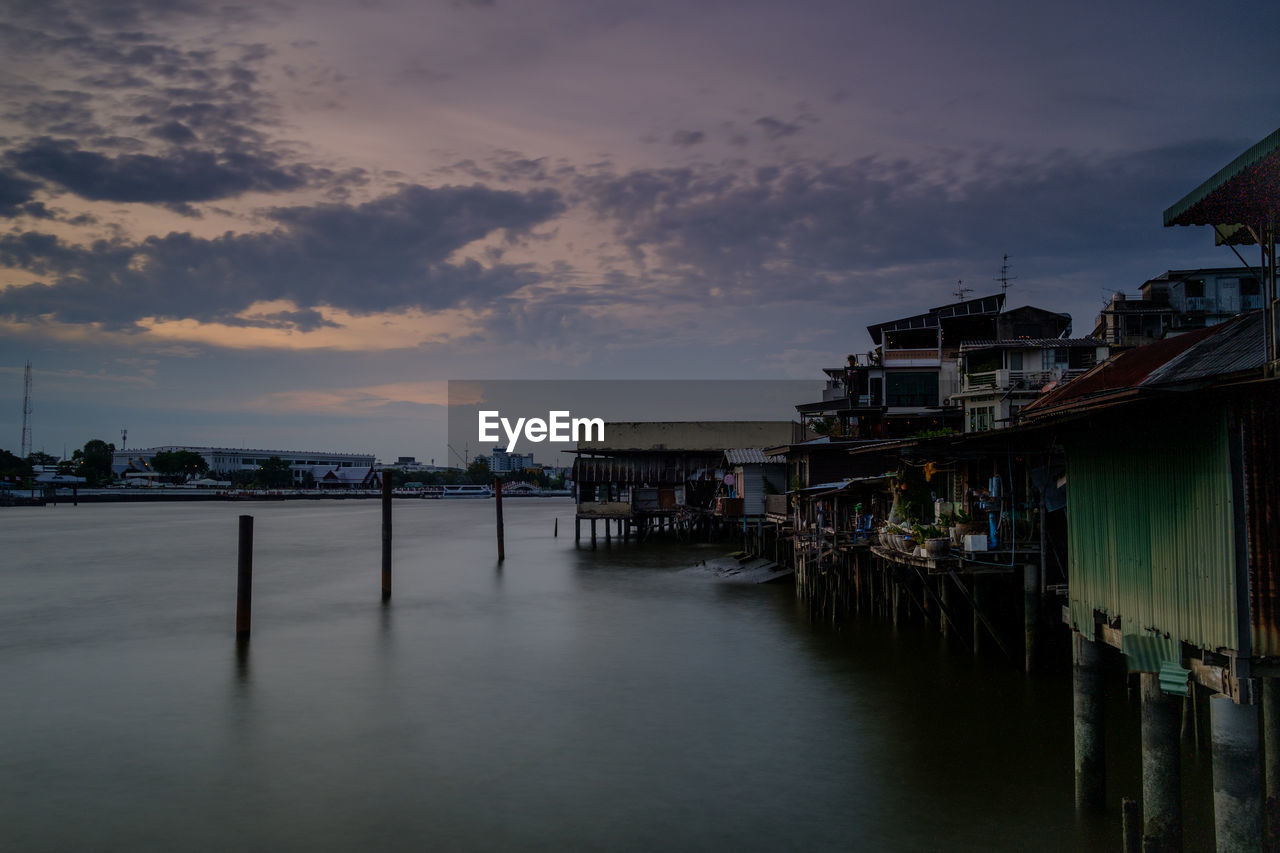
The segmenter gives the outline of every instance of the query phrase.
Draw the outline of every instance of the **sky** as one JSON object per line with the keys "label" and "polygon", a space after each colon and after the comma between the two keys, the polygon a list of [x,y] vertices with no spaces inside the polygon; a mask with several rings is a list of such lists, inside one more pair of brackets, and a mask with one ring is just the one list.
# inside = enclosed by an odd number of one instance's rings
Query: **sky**
{"label": "sky", "polygon": [[808,379],[821,389],[821,369],[871,347],[865,326],[951,302],[960,281],[977,296],[995,292],[1003,255],[1010,256],[1009,307],[1029,304],[1073,314],[1075,334],[1087,335],[1105,298],[1169,269],[1236,265],[1204,229],[1162,228],[1162,211],[1280,123],[1280,80],[1271,61],[1280,12],[1274,4],[933,2],[506,0],[215,3],[181,0],[1,0],[0,5],[0,448],[20,448],[24,362],[33,363],[32,446],[60,456],[94,437],[135,447],[174,443],[367,452],[445,460],[447,379]]}

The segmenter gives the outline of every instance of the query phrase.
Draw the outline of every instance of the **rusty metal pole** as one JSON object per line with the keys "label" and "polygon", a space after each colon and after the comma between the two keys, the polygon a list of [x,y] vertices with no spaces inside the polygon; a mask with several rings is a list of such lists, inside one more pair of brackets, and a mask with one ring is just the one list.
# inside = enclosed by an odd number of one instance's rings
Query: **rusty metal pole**
{"label": "rusty metal pole", "polygon": [[384,603],[391,599],[392,585],[392,478],[387,471],[382,471],[382,552],[381,575],[381,598]]}
{"label": "rusty metal pole", "polygon": [[502,499],[502,483],[500,477],[495,476],[494,486],[495,494],[496,524],[498,555],[498,561],[502,562],[505,558],[504,529]]}
{"label": "rusty metal pole", "polygon": [[247,640],[250,634],[251,617],[253,540],[253,515],[240,515],[239,522],[238,565],[236,623],[236,640]]}

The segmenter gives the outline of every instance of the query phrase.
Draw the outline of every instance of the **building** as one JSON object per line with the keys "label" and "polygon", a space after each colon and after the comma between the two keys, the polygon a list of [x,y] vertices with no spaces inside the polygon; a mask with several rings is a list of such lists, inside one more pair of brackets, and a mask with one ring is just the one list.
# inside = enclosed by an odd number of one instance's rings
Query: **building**
{"label": "building", "polygon": [[950,399],[961,404],[964,410],[964,432],[974,432],[1010,426],[1021,408],[1033,401],[1044,392],[1080,375],[1108,357],[1109,349],[1100,338],[1030,338],[1020,339],[964,342],[961,346],[961,389]]}
{"label": "building", "polygon": [[723,482],[725,451],[778,446],[795,439],[798,425],[788,421],[701,421],[697,422],[608,422],[602,439],[578,441],[572,477],[576,485],[577,499],[575,538],[579,537],[581,520],[589,519],[594,543],[597,521],[605,521],[606,538],[612,521],[626,537],[634,524],[640,537],[656,526],[675,524],[687,530],[706,521]]}
{"label": "building", "polygon": [[372,468],[376,462],[373,454],[248,449],[181,445],[115,450],[112,466],[113,472],[121,476],[129,471],[144,472],[151,470],[151,460],[156,454],[164,452],[187,451],[199,454],[208,465],[210,474],[224,479],[238,472],[254,472],[273,456],[289,463],[295,484],[302,485],[305,474],[320,466],[339,468]]}
{"label": "building", "polygon": [[769,455],[757,448],[726,449],[721,466],[726,472],[723,476],[724,494],[717,508],[718,514],[727,517],[760,518],[766,514],[768,496],[777,496],[785,501],[787,462],[785,455]]}
{"label": "building", "polygon": [[1137,298],[1131,298],[1123,292],[1116,292],[1097,318],[1093,335],[1104,340],[1114,351],[1144,345],[1174,334],[1219,323],[1244,312],[1262,308],[1261,283],[1255,270],[1247,267],[1168,270],[1144,283]]}
{"label": "building", "polygon": [[495,473],[503,473],[518,472],[535,466],[532,454],[509,453],[504,448],[495,448],[490,457],[490,470]]}
{"label": "building", "polygon": [[933,308],[926,312],[866,327],[877,347],[862,360],[852,354],[846,367],[824,369],[827,379],[822,401],[797,405],[797,410],[813,431],[844,438],[882,439],[950,428],[958,432],[964,430],[966,413],[962,395],[961,354],[965,341],[1041,340],[1063,338],[1071,329],[1071,316],[1030,306],[1004,311],[1006,295],[1002,293]]}

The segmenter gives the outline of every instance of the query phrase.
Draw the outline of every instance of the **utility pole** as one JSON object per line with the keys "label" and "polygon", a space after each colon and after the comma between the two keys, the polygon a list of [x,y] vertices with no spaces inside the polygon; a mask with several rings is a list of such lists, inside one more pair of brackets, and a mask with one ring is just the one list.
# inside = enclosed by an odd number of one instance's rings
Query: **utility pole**
{"label": "utility pole", "polygon": [[24,384],[24,393],[21,448],[21,455],[24,460],[30,457],[32,451],[31,428],[31,415],[32,411],[31,400],[32,366],[29,360],[25,363]]}

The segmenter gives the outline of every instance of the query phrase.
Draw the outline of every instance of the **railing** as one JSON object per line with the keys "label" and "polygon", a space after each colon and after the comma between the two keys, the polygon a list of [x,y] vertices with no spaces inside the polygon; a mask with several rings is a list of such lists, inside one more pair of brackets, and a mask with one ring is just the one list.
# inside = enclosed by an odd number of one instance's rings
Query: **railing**
{"label": "railing", "polygon": [[785,516],[789,514],[788,504],[788,499],[786,495],[765,495],[765,513],[771,515]]}
{"label": "railing", "polygon": [[1072,378],[1082,373],[1083,369],[1041,371],[1001,370],[964,374],[963,391],[967,392],[983,390],[1007,390],[1017,385],[1021,390],[1036,390],[1050,382],[1060,378]]}
{"label": "railing", "polygon": [[883,357],[886,362],[895,361],[926,360],[939,360],[939,351],[933,347],[926,349],[918,349],[884,350]]}

